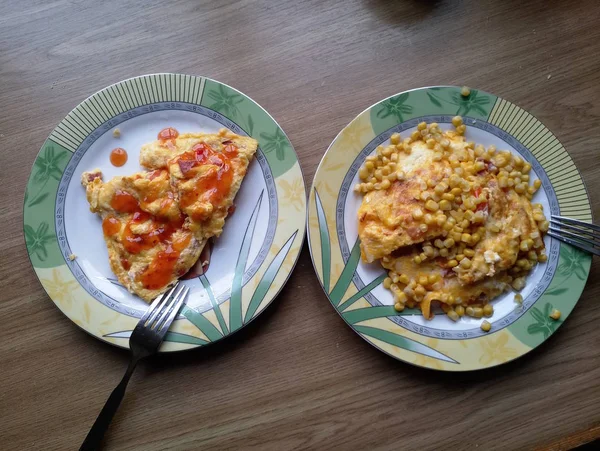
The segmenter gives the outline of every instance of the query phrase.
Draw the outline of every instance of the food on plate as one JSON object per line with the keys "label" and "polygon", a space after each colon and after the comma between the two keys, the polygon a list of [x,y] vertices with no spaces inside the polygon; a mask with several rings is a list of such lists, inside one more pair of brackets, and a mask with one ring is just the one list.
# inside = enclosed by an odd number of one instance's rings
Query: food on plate
{"label": "food on plate", "polygon": [[111,151],[110,158],[111,164],[116,167],[120,167],[124,165],[127,161],[128,157],[126,150],[120,147],[117,147]]}
{"label": "food on plate", "polygon": [[100,214],[111,267],[118,279],[128,290],[148,302],[164,291],[196,264],[208,239],[221,234],[225,219],[232,208],[234,198],[246,173],[248,165],[257,148],[257,141],[223,130],[216,134],[186,134],[179,137],[176,129],[168,128],[158,135],[166,138],[144,146],[140,158],[142,165],[151,170],[127,176],[118,176],[104,182],[100,170],[84,172],[81,179],[92,212]]}
{"label": "food on plate", "polygon": [[233,204],[233,200],[247,171],[249,163],[256,151],[258,143],[254,139],[237,135],[225,129],[216,134],[179,134],[172,129],[159,133],[159,139],[142,147],[140,157],[140,164],[149,169],[167,169],[171,177],[171,184],[176,194],[181,210],[191,220],[191,227],[197,237],[206,238],[220,235],[226,218]]}
{"label": "food on plate", "polygon": [[[358,212],[358,225],[362,259],[367,262],[379,260],[389,274],[382,285],[393,292],[396,311],[419,307],[427,320],[433,317],[433,307],[439,305],[449,318],[455,321],[465,315],[476,318],[491,317],[493,313],[492,300],[512,287],[518,291],[524,287],[526,276],[537,263],[547,261],[543,237],[549,226],[541,205],[531,203],[534,194],[541,186],[541,180],[531,180],[531,165],[509,151],[498,151],[492,146],[487,148],[465,140],[466,127],[458,116],[452,120],[454,130],[442,131],[437,123],[420,123],[411,136],[404,139],[393,133],[388,146],[379,146],[375,155],[369,156],[359,171],[360,182],[354,189],[364,196]],[[483,331],[491,330],[482,324]]]}

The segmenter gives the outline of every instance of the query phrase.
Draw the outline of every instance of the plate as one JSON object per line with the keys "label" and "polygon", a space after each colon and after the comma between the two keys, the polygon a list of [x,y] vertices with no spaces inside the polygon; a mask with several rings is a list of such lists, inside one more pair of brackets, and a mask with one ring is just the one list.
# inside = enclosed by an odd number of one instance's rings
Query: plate
{"label": "plate", "polygon": [[[537,266],[527,279],[521,308],[514,301],[514,293],[507,293],[495,301],[491,332],[485,333],[480,328],[481,319],[464,318],[456,324],[442,314],[427,322],[419,313],[406,311],[399,314],[394,310],[392,294],[381,285],[386,275],[379,263],[365,264],[360,259],[356,214],[362,198],[352,190],[359,181],[357,173],[367,156],[375,153],[376,146],[388,143],[392,132],[408,137],[420,121],[437,122],[442,129],[449,129],[453,116],[461,114],[467,127],[467,140],[487,145],[493,145],[520,155],[532,165],[532,177],[541,179],[544,187],[534,196],[534,202],[542,203],[546,214],[558,214],[590,222],[592,218],[589,198],[580,175],[570,156],[555,136],[538,120],[520,107],[489,93],[473,89],[467,98],[460,96],[460,88],[438,86],[407,91],[382,100],[361,113],[341,131],[329,147],[317,170],[309,196],[308,239],[312,260],[320,282],[334,308],[354,331],[378,349],[398,359],[418,366],[447,371],[462,371],[488,368],[514,359],[527,353],[551,336],[573,309],[582,292],[589,273],[591,257],[570,246],[546,236],[548,262]],[[555,321],[548,316],[554,307],[562,312],[561,320]]]}
{"label": "plate", "polygon": [[[27,249],[35,272],[50,298],[65,315],[88,333],[117,346],[127,347],[130,333],[147,307],[146,303],[121,287],[110,269],[99,216],[91,213],[80,180],[81,172],[99,167],[107,178],[134,173],[141,169],[138,161],[141,144],[153,141],[161,129],[170,126],[181,132],[215,132],[224,126],[241,135],[250,135],[259,142],[259,147],[235,200],[236,211],[227,219],[223,234],[206,248],[202,259],[210,262],[206,269],[197,264],[183,281],[191,289],[187,301],[161,347],[161,351],[175,351],[203,346],[226,337],[256,318],[274,298],[284,285],[296,262],[304,239],[306,214],[305,186],[295,151],[282,129],[266,111],[246,95],[220,82],[203,77],[177,74],[153,74],[125,80],[99,91],[81,103],[58,124],[43,145],[35,161],[26,189],[24,204],[24,231]],[[118,169],[109,162],[110,151],[117,147],[125,148],[129,156],[127,163]],[[113,137],[114,128],[119,128],[120,138]]]}

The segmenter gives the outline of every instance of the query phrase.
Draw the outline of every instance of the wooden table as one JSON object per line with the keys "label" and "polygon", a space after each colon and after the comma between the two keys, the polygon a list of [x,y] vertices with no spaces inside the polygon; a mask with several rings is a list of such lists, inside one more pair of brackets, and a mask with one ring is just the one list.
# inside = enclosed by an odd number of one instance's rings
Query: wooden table
{"label": "wooden table", "polygon": [[[600,5],[597,1],[489,0],[470,1],[364,0],[330,1],[132,1],[2,0],[0,23],[0,214],[4,229],[0,237],[0,450],[76,449],[126,367],[128,354],[91,338],[68,321],[49,300],[30,267],[22,237],[22,198],[32,162],[47,135],[69,110],[93,92],[122,79],[145,73],[174,72],[205,75],[232,85],[256,99],[285,129],[298,152],[308,186],[325,149],[341,128],[363,109],[390,94],[424,85],[463,84],[493,92],[531,111],[557,135],[573,156],[587,184],[597,219],[600,215],[600,57]],[[495,369],[469,374],[441,374],[398,362],[371,347],[347,327],[330,306],[317,281],[305,245],[295,271],[278,300],[257,321],[231,339],[197,352],[163,356],[140,367],[106,441],[109,449],[276,449],[513,449],[542,448],[563,449],[600,436],[600,285],[598,260],[594,261],[589,283],[578,308],[554,336],[527,357]]]}

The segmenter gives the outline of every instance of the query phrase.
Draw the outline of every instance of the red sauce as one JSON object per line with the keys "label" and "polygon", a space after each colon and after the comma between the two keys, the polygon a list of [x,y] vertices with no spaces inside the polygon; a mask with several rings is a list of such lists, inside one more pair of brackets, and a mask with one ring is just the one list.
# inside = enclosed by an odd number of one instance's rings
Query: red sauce
{"label": "red sauce", "polygon": [[133,195],[125,191],[117,190],[114,195],[111,201],[111,206],[115,211],[125,213],[133,213],[139,210],[139,206],[138,201]]}
{"label": "red sauce", "polygon": [[120,230],[120,222],[113,216],[109,216],[104,219],[102,224],[103,232],[105,236],[109,236],[116,235]]}
{"label": "red sauce", "polygon": [[[106,236],[119,235],[119,241],[130,254],[138,254],[145,250],[161,245],[162,250],[158,252],[148,267],[137,277],[146,289],[158,289],[162,288],[171,281],[180,253],[189,243],[192,236],[188,233],[178,240],[173,239],[174,232],[181,229],[185,218],[181,216],[174,220],[169,220],[166,215],[174,201],[171,194],[162,201],[159,216],[155,216],[143,210],[140,205],[157,199],[160,193],[150,191],[141,203],[136,197],[125,191],[117,190],[111,201],[111,205],[117,212],[133,214],[121,232],[121,222],[113,216],[109,216],[103,220],[103,231]],[[121,264],[126,271],[131,267],[130,261],[122,257]],[[134,227],[144,227],[146,233],[133,233]],[[165,215],[161,215],[163,211]]]}
{"label": "red sauce", "polygon": [[175,139],[179,136],[179,132],[174,128],[171,127],[167,127],[159,132],[158,135],[158,139],[162,141],[170,140]]}
{"label": "red sauce", "polygon": [[110,160],[113,165],[117,167],[121,167],[122,166],[127,162],[128,156],[126,150],[122,148],[119,147],[112,150],[110,156]]}
{"label": "red sauce", "polygon": [[188,234],[183,241],[175,241],[167,245],[165,251],[160,251],[152,262],[140,276],[140,280],[145,287],[149,289],[160,289],[170,282],[173,275],[173,270],[178,260],[181,250],[187,246],[191,237]]}
{"label": "red sauce", "polygon": [[[230,192],[230,188],[233,181],[233,172],[231,164],[231,159],[237,155],[238,151],[237,147],[232,144],[226,145],[222,153],[215,152],[212,147],[205,143],[198,143],[189,151],[179,156],[177,162],[184,177],[188,179],[197,177],[195,185],[193,190],[182,192],[180,200],[180,205],[184,208],[188,207],[193,204],[201,198],[204,202],[209,202],[214,205],[220,203],[226,195]],[[208,165],[209,170],[204,171],[202,175],[198,175],[199,171],[195,168]],[[192,218],[196,220],[205,218]]]}

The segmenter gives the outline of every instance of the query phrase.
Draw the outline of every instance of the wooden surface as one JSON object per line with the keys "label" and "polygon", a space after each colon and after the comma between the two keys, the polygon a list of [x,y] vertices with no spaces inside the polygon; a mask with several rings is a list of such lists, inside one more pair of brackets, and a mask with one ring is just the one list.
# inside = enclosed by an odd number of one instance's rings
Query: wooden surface
{"label": "wooden surface", "polygon": [[[22,201],[25,184],[38,149],[54,126],[79,102],[101,88],[131,76],[164,71],[206,75],[244,91],[268,110],[287,132],[298,153],[308,186],[325,149],[341,128],[364,108],[393,93],[426,85],[463,84],[493,92],[529,110],[554,131],[573,156],[582,173],[593,201],[595,218],[600,218],[600,25],[600,4],[595,0],[483,0],[213,1],[0,1],[0,216],[3,228],[0,238],[0,450],[76,449],[126,367],[127,354],[88,336],[68,321],[45,295],[29,264],[22,234]],[[597,258],[581,302],[555,336],[525,358],[495,369],[468,374],[441,374],[397,362],[370,346],[347,327],[330,306],[317,281],[305,245],[298,264],[282,294],[256,323],[224,342],[199,351],[159,357],[139,367],[107,439],[107,448],[120,450],[197,449],[475,449],[569,448],[600,435],[600,274]]]}

